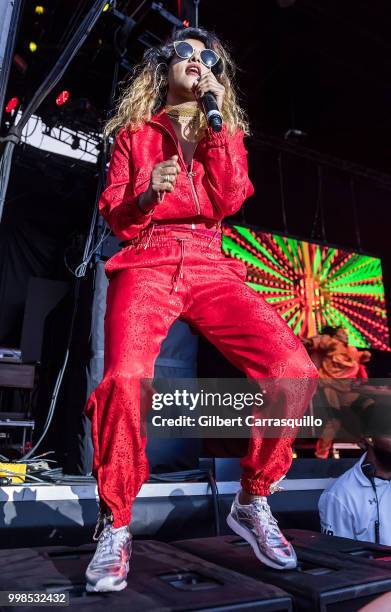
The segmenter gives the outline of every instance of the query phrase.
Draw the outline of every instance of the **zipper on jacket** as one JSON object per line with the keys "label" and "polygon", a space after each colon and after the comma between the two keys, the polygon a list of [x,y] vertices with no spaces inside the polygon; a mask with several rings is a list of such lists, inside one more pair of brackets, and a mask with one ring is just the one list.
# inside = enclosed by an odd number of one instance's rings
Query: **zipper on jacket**
{"label": "zipper on jacket", "polygon": [[188,172],[186,168],[188,179],[189,177],[191,188],[192,188],[193,198],[194,198],[198,214],[200,214],[200,205],[197,193],[194,184],[193,176],[194,178],[195,174],[193,171],[193,163],[194,159],[192,157],[190,171]]}
{"label": "zipper on jacket", "polygon": [[[190,171],[189,171],[179,148],[175,140],[172,135],[166,127],[157,122],[151,121],[149,122],[157,125],[167,133],[173,141],[177,150],[178,156],[181,161],[184,168],[187,176],[189,180],[193,197],[194,202],[196,207],[197,214],[201,214],[200,211],[200,205],[197,193],[194,184],[193,177],[196,175],[193,171],[193,159],[192,157],[191,164]],[[198,142],[193,154],[193,157],[198,146]]]}

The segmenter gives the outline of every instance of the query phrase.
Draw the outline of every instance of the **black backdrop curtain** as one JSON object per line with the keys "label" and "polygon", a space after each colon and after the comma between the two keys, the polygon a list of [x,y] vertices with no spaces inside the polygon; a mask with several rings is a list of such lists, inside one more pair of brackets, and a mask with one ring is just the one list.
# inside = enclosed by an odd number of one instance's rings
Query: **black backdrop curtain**
{"label": "black backdrop curtain", "polygon": [[63,262],[65,249],[77,241],[77,237],[86,229],[95,194],[95,169],[93,165],[80,162],[23,145],[15,154],[4,213],[0,228],[0,345],[20,346],[20,337],[28,283],[30,276],[58,280],[70,279]]}

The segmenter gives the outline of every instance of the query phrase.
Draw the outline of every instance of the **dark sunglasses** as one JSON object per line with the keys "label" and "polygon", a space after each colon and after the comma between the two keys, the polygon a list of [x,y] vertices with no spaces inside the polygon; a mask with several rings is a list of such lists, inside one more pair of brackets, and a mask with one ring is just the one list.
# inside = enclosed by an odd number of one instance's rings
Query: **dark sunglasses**
{"label": "dark sunglasses", "polygon": [[[176,55],[182,59],[188,59],[194,55],[195,51],[194,47],[190,43],[183,41],[174,41],[174,48]],[[220,58],[213,50],[209,49],[203,49],[200,53],[200,60],[206,67],[211,68],[215,66],[219,62]]]}

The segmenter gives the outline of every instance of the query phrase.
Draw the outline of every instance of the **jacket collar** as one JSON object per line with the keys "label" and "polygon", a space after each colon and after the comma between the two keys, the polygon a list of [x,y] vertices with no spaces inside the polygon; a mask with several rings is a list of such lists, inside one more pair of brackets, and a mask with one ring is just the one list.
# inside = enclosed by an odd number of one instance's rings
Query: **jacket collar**
{"label": "jacket collar", "polygon": [[152,116],[151,120],[148,123],[151,125],[158,125],[170,134],[174,141],[178,152],[179,158],[185,170],[187,168],[186,163],[184,160],[182,148],[179,142],[179,140],[171,122],[163,107],[159,112]]}
{"label": "jacket collar", "polygon": [[179,140],[174,129],[171,121],[166,113],[164,107],[153,116],[152,116],[150,121],[147,122],[147,124],[154,125],[158,125],[170,134],[174,141],[177,149],[179,153],[179,157],[183,164],[184,168],[186,168],[186,164],[184,160],[183,155],[182,148],[179,142]]}
{"label": "jacket collar", "polygon": [[[355,475],[361,486],[368,487],[372,486],[369,480],[365,475],[362,470],[362,466],[366,461],[366,457],[367,453],[364,454],[357,463],[353,466],[353,470]],[[380,486],[385,485],[391,482],[391,481],[375,477],[374,481],[375,481],[376,486]]]}
{"label": "jacket collar", "polygon": [[365,475],[362,470],[362,466],[366,459],[366,453],[364,453],[358,462],[354,465],[353,470],[355,475],[361,486],[367,487],[371,487],[371,483]]}
{"label": "jacket collar", "polygon": [[163,108],[155,114],[148,123],[153,124],[157,124],[161,126],[168,131],[173,138],[177,145],[178,143],[178,139],[174,129],[170,120],[166,113],[164,108]]}

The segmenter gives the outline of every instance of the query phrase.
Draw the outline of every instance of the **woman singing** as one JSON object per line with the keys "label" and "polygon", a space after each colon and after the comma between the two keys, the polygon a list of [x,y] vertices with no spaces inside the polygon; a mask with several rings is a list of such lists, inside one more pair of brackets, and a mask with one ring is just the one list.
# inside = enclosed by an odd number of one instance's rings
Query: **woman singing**
{"label": "woman singing", "polygon": [[[116,235],[125,242],[125,247],[106,263],[106,273],[109,279],[105,325],[105,361],[104,378],[89,398],[85,410],[92,423],[94,454],[93,473],[97,480],[100,503],[100,515],[97,527],[102,527],[95,554],[87,569],[87,591],[111,591],[125,588],[131,550],[130,522],[132,504],[150,473],[145,452],[146,438],[140,434],[140,378],[153,378],[155,360],[171,326],[179,317],[187,322],[220,350],[227,359],[251,378],[280,377],[304,380],[299,401],[285,393],[283,401],[288,413],[294,400],[299,403],[302,416],[312,395],[317,372],[301,343],[282,319],[256,292],[245,284],[246,270],[244,263],[224,255],[221,249],[221,220],[236,212],[253,192],[247,169],[247,153],[242,140],[249,130],[244,114],[237,101],[233,85],[234,64],[216,36],[201,29],[188,28],[177,32],[165,45],[146,51],[135,77],[123,95],[115,115],[106,126],[106,134],[116,134],[105,190],[100,200],[100,211]],[[273,568],[290,569],[297,565],[295,552],[280,531],[267,502],[271,487],[285,475],[290,465],[292,437],[274,439],[251,435],[246,456],[242,458],[241,490],[237,493],[227,520],[230,527],[249,542],[259,560]],[[222,130],[218,133],[207,127],[199,101],[208,90],[214,94],[223,118]]]}

